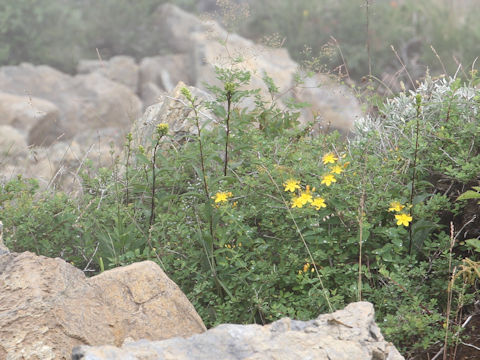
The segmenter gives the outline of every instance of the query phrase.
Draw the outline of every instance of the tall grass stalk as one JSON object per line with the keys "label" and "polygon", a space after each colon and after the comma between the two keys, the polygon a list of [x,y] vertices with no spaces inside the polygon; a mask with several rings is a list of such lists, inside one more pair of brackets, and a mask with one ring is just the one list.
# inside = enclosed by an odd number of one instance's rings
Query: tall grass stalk
{"label": "tall grass stalk", "polygon": [[227,173],[228,161],[228,147],[229,139],[230,127],[231,107],[234,88],[234,84],[230,83],[226,83],[225,85],[226,95],[227,104],[226,125],[226,138],[225,142],[224,163],[224,171],[223,173],[225,177]]}
{"label": "tall grass stalk", "polygon": [[[411,185],[410,200],[410,205],[413,205],[410,209],[410,215],[413,219],[413,214],[414,210],[413,203],[415,191],[415,185],[417,165],[418,154],[419,138],[419,130],[420,120],[422,101],[421,95],[417,93],[416,100],[416,119],[415,142],[415,146],[413,164],[413,168]],[[413,238],[412,229],[412,225],[409,228],[409,255],[411,255],[412,245],[412,236]]]}
{"label": "tall grass stalk", "polygon": [[365,0],[366,14],[366,43],[367,51],[368,63],[369,79],[372,75],[371,54],[370,43],[370,4],[369,0]]}
{"label": "tall grass stalk", "polygon": [[151,198],[151,209],[149,223],[149,227],[151,228],[155,219],[155,203],[156,181],[156,156],[158,148],[160,144],[160,142],[161,136],[158,136],[153,149],[152,154],[151,168],[152,170],[152,177]]}
{"label": "tall grass stalk", "polygon": [[449,281],[447,300],[446,317],[445,330],[444,347],[443,356],[443,360],[447,360],[447,346],[448,342],[449,324],[451,307],[453,294],[453,286],[450,286],[451,283],[452,285],[455,278],[456,268],[451,273],[452,260],[452,253],[455,242],[454,231],[454,226],[452,222],[450,224],[450,239],[449,260],[449,275],[451,274],[451,278]]}
{"label": "tall grass stalk", "polygon": [[358,269],[358,282],[357,286],[358,288],[357,297],[357,301],[362,301],[362,254],[363,232],[363,221],[364,215],[365,195],[365,191],[363,186],[362,192],[359,203],[358,215],[359,233],[359,246]]}

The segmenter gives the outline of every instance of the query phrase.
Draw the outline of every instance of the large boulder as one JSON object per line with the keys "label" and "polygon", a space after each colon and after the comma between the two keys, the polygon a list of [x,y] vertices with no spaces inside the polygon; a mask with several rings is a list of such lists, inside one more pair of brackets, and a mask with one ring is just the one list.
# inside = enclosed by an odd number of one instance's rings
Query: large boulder
{"label": "large boulder", "polygon": [[154,137],[154,133],[157,125],[161,123],[165,123],[169,125],[170,132],[178,138],[181,137],[198,133],[194,119],[195,115],[193,110],[187,100],[181,93],[182,87],[187,87],[193,96],[197,98],[197,103],[199,107],[198,117],[200,126],[209,129],[217,120],[212,112],[206,109],[202,106],[202,102],[212,100],[211,96],[203,90],[179,82],[175,88],[169,93],[161,97],[159,102],[147,108],[143,116],[134,123],[131,130],[135,144],[140,145],[146,148],[150,147]]}
{"label": "large boulder", "polygon": [[26,95],[15,95],[3,92],[0,92],[0,125],[9,125],[27,134],[38,122],[45,121],[57,122],[59,117],[59,108],[50,102],[42,99]]}
{"label": "large boulder", "polygon": [[[257,44],[236,34],[228,34],[216,21],[203,21],[171,4],[165,4],[160,6],[154,14],[155,22],[162,33],[167,34],[170,46],[174,51],[186,54],[190,60],[189,67],[190,84],[204,90],[206,84],[219,85],[215,72],[215,67],[228,68],[250,72],[251,76],[250,84],[245,88],[252,89],[261,89],[264,100],[268,101],[272,100],[267,87],[262,79],[267,75],[272,78],[278,90],[273,99],[278,105],[282,106],[287,98],[294,97],[301,102],[309,102],[313,107],[303,111],[299,119],[301,124],[305,125],[311,121],[324,123],[316,124],[317,128],[326,128],[325,124],[329,124],[328,129],[337,129],[346,134],[353,129],[355,121],[363,115],[358,102],[348,88],[328,80],[328,85],[322,89],[327,77],[319,75],[311,79],[299,73],[299,65],[291,59],[286,49],[269,47]],[[301,89],[291,91],[297,87],[297,80],[299,76],[305,80]],[[254,107],[254,101],[244,101],[240,106]],[[343,106],[349,106],[348,111]],[[322,81],[317,80],[322,77]]]}
{"label": "large boulder", "polygon": [[320,315],[317,319],[309,321],[297,321],[285,318],[266,326],[254,325],[235,325],[229,324],[221,325],[202,334],[184,338],[177,338],[161,341],[147,341],[127,342],[120,348],[112,346],[101,346],[97,347],[81,346],[73,349],[72,360],[125,360],[135,359],[139,360],[156,359],[197,360],[211,359],[234,360],[285,360],[298,359],[321,360],[349,360],[353,359],[364,360],[400,360],[404,359],[392,344],[385,341],[374,319],[374,309],[371,303],[357,302],[331,314]]}
{"label": "large boulder", "polygon": [[172,54],[168,55],[143,58],[140,64],[140,83],[143,84],[151,82],[155,84],[164,91],[169,92],[173,90],[173,89],[180,80],[188,84],[192,84],[191,61],[187,55],[183,54]]}
{"label": "large boulder", "polygon": [[108,60],[80,60],[77,69],[77,73],[82,74],[88,74],[93,72],[97,72],[109,79],[113,81],[127,86],[132,92],[137,93],[138,89],[139,73],[139,67],[136,63],[134,58],[127,56],[115,56]]}
{"label": "large boulder", "polygon": [[304,122],[313,122],[315,131],[326,131],[334,129],[347,133],[352,130],[352,125],[362,117],[362,111],[359,102],[355,96],[346,85],[341,85],[334,79],[322,74],[317,74],[313,76],[304,78],[304,83],[294,88],[293,95],[297,100],[311,104],[311,106],[302,110],[302,118]]}
{"label": "large boulder", "polygon": [[155,340],[189,336],[205,331],[205,326],[193,307],[177,285],[173,283],[155,263],[148,261],[107,271],[91,278],[86,278],[83,272],[59,258],[51,259],[26,252],[21,254],[13,253],[0,255],[0,358],[13,360],[28,359],[48,360],[52,359],[69,359],[73,346],[107,344],[119,346],[127,339],[134,340],[146,339]]}
{"label": "large boulder", "polygon": [[8,125],[0,125],[0,167],[4,163],[9,162],[6,160],[12,160],[17,162],[19,157],[23,157],[27,155],[28,150],[26,138],[19,130]]}
{"label": "large boulder", "polygon": [[83,130],[107,127],[118,127],[120,132],[127,130],[131,124],[141,113],[142,105],[139,99],[130,89],[123,85],[109,80],[97,72],[73,77],[55,70],[47,66],[35,66],[28,64],[22,64],[18,66],[9,66],[0,68],[0,91],[24,96],[25,94],[47,100],[59,108],[59,116],[58,121],[49,117],[41,119],[31,128],[29,135],[29,144],[47,146],[60,139],[64,142]]}

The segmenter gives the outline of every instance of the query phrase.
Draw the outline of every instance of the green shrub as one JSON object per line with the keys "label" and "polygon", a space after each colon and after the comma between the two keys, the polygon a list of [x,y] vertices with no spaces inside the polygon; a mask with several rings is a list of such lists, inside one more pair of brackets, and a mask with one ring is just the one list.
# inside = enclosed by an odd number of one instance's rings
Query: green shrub
{"label": "green shrub", "polygon": [[[391,48],[392,44],[414,78],[423,77],[428,66],[432,74],[455,74],[459,63],[463,64],[463,69],[469,69],[477,56],[479,49],[480,34],[474,19],[478,18],[478,7],[470,5],[461,12],[456,6],[452,8],[444,2],[436,0],[376,1],[368,0],[370,57],[373,75],[379,78],[386,72],[393,74],[402,67]],[[257,39],[268,38],[287,47],[292,57],[299,62],[319,57],[326,66],[324,70],[331,70],[343,65],[345,60],[350,76],[357,81],[369,73],[369,62],[366,44],[367,0],[353,2],[349,0],[324,0],[314,1],[267,0],[263,1],[249,1],[251,16],[240,31],[251,38]],[[410,86],[408,77],[404,73],[399,75],[406,85]],[[408,61],[413,59],[419,67],[413,70]],[[432,45],[442,60],[431,50]],[[338,50],[337,46],[341,47],[343,60]],[[346,74],[345,68],[341,68],[341,73]],[[461,70],[459,75],[464,76]]]}
{"label": "green shrub", "polygon": [[21,62],[28,62],[51,65],[65,71],[73,71],[84,46],[85,37],[81,35],[83,31],[82,14],[80,8],[71,2],[52,0],[5,0],[0,3],[0,65],[15,65]]}
{"label": "green shrub", "polygon": [[[346,140],[336,133],[311,136],[296,123],[296,110],[280,110],[257,97],[257,108],[250,110],[238,108],[243,98],[257,95],[256,91],[242,91],[242,84],[248,82],[248,73],[217,69],[224,87],[211,88],[218,100],[203,105],[185,88],[183,94],[196,115],[201,106],[209,106],[224,123],[210,130],[199,125],[195,116],[190,120],[197,124],[197,133],[178,139],[165,134],[167,127],[160,126],[151,143],[135,149],[129,134],[126,140],[127,157],[112,169],[103,169],[96,175],[87,169],[83,174],[84,196],[76,201],[60,194],[43,194],[33,183],[16,180],[2,187],[0,217],[4,219],[6,243],[14,250],[28,249],[50,256],[60,255],[83,269],[87,267],[98,271],[147,259],[156,261],[184,291],[208,327],[224,322],[245,323],[266,323],[285,316],[306,320],[361,299],[374,302],[377,313],[377,321],[388,338],[407,354],[430,347],[443,338],[445,316],[471,304],[476,291],[471,282],[458,282],[452,289],[454,296],[451,302],[447,297],[452,269],[468,256],[475,265],[479,254],[463,243],[466,225],[459,222],[458,215],[465,211],[465,203],[455,200],[466,185],[479,180],[480,128],[478,120],[478,89],[453,81],[426,81],[415,93],[401,94],[385,103],[377,118],[367,118],[360,123],[356,136]],[[454,222],[456,242],[451,241],[450,222]]]}

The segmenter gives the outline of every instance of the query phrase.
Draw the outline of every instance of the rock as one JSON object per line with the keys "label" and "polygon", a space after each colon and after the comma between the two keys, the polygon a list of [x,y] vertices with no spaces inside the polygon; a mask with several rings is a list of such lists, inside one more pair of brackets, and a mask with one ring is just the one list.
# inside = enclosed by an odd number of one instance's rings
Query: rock
{"label": "rock", "polygon": [[78,75],[74,77],[59,72],[47,66],[35,66],[28,64],[23,64],[19,66],[9,66],[0,68],[0,91],[4,91],[12,94],[33,96],[47,100],[59,108],[59,121],[54,121],[50,118],[41,119],[31,128],[28,139],[29,144],[42,145],[47,146],[59,140],[65,141],[71,138],[83,130],[107,127],[118,127],[121,132],[129,128],[134,119],[141,115],[142,105],[137,96],[125,86],[110,80],[95,72],[87,75]]}
{"label": "rock", "polygon": [[[327,80],[326,76],[318,75],[312,79],[306,78],[302,89],[292,90],[297,86],[296,81],[299,71],[299,65],[291,59],[286,49],[280,48],[272,48],[257,44],[236,34],[229,34],[217,23],[213,21],[205,22],[171,4],[164,4],[159,7],[155,14],[155,21],[157,25],[170,41],[170,45],[175,51],[187,54],[190,60],[189,66],[192,85],[201,89],[206,89],[204,84],[217,85],[221,84],[216,78],[215,67],[236,69],[250,72],[251,80],[246,89],[260,89],[264,100],[271,101],[271,97],[263,80],[265,74],[272,78],[279,91],[275,96],[275,102],[282,107],[285,100],[291,97],[296,97],[299,102],[309,102],[313,107],[302,112],[299,120],[302,125],[306,125],[310,121],[320,119],[317,128],[326,128],[325,123],[329,124],[328,129],[338,129],[346,134],[353,129],[355,121],[363,115],[358,102],[348,88]],[[241,107],[253,108],[255,102],[251,99],[240,103]],[[320,83],[327,83],[326,88],[321,84],[319,89],[314,89]],[[314,117],[311,113],[318,113],[319,117]]]}
{"label": "rock", "polygon": [[53,259],[26,253],[11,253],[0,256],[0,357],[8,359],[69,359],[73,347],[79,345],[93,345],[108,344],[120,346],[127,338],[134,341],[141,339],[164,339],[181,336],[188,336],[205,331],[203,323],[183,293],[163,272],[155,263],[148,261],[107,271],[91,278],[86,278],[82,271],[58,258]]}
{"label": "rock", "polygon": [[[179,82],[173,91],[162,98],[160,102],[149,107],[145,112],[142,118],[138,119],[134,124],[131,130],[136,145],[141,145],[146,148],[150,147],[153,140],[156,125],[160,123],[165,123],[169,124],[169,132],[178,137],[197,133],[194,117],[194,112],[188,105],[186,98],[181,93],[181,89],[186,86],[193,95],[200,102],[211,100],[211,96],[206,92],[191,86],[187,87],[183,82]],[[201,127],[205,126],[208,130],[217,120],[212,112],[202,108],[199,113],[199,122]]]}
{"label": "rock", "polygon": [[312,105],[302,111],[302,121],[306,123],[314,122],[316,131],[323,131],[335,129],[345,134],[353,130],[354,123],[362,117],[362,111],[359,103],[357,99],[345,85],[340,85],[334,80],[323,74],[317,74],[312,77],[306,77],[303,84],[297,87],[293,91],[294,97],[300,101],[309,103]]}
{"label": "rock", "polygon": [[162,341],[147,341],[127,342],[120,348],[112,346],[80,346],[73,350],[72,359],[77,360],[119,360],[136,359],[140,360],[153,359],[199,360],[208,359],[239,360],[281,360],[285,359],[334,360],[368,359],[400,360],[404,359],[392,344],[386,342],[374,320],[374,311],[372,303],[359,302],[348,305],[345,309],[329,314],[320,315],[317,319],[309,321],[298,321],[285,318],[266,326],[254,325],[237,325],[227,324],[221,325],[204,333],[186,338],[175,338]]}
{"label": "rock", "polygon": [[24,132],[28,133],[32,127],[36,125],[40,121],[44,121],[46,120],[54,122],[58,121],[59,113],[57,106],[50,102],[42,99],[25,95],[20,96],[2,92],[0,94],[0,125],[10,125]]}
{"label": "rock", "polygon": [[[4,222],[0,221],[0,255],[6,254],[10,252],[8,248],[4,245],[3,238],[3,223]],[[1,352],[0,354],[1,356]]]}
{"label": "rock", "polygon": [[140,84],[142,85],[149,82],[153,83],[166,92],[171,92],[178,82],[182,81],[187,84],[192,85],[192,80],[190,58],[185,54],[173,54],[169,55],[143,58],[140,64]]}
{"label": "rock", "polygon": [[165,95],[165,92],[160,89],[155,83],[151,82],[146,82],[142,84],[141,85],[140,92],[140,96],[143,103],[144,109],[146,109],[150,106],[155,104],[161,101],[162,94],[163,95]]}
{"label": "rock", "polygon": [[176,6],[168,3],[160,5],[152,16],[152,20],[155,27],[154,31],[163,34],[167,41],[167,46],[172,53],[189,53],[195,41],[191,37],[194,32],[206,32],[211,31],[225,35],[227,33],[215,22],[204,22],[192,14],[188,13]]}
{"label": "rock", "polygon": [[133,93],[137,93],[139,80],[139,67],[136,63],[134,58],[127,56],[116,56],[107,61],[93,60],[80,60],[76,70],[80,74],[88,74],[93,72],[97,72],[109,79],[113,81],[127,86]]}
{"label": "rock", "polygon": [[0,125],[0,165],[4,162],[13,161],[17,161],[19,157],[23,157],[27,155],[28,149],[26,138],[19,130],[12,127],[8,125]]}

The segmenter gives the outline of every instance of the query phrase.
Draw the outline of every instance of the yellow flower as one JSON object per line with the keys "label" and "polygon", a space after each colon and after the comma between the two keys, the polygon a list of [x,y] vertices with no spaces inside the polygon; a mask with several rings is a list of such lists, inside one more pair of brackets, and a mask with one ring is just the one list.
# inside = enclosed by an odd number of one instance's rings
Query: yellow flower
{"label": "yellow flower", "polygon": [[402,213],[400,214],[395,215],[395,217],[397,220],[397,225],[402,225],[408,227],[410,222],[413,220],[411,216],[407,214]]}
{"label": "yellow flower", "polygon": [[292,179],[289,179],[283,184],[285,188],[285,192],[286,191],[294,192],[296,189],[300,189],[299,182],[300,184],[300,181]]}
{"label": "yellow flower", "polygon": [[326,153],[322,158],[323,163],[324,165],[330,163],[335,163],[338,159],[335,155],[334,153]]}
{"label": "yellow flower", "polygon": [[219,192],[211,199],[214,199],[215,203],[220,203],[229,201],[228,200],[228,198],[232,196],[232,193],[230,192]]}
{"label": "yellow flower", "polygon": [[292,205],[291,207],[293,208],[297,207],[298,208],[302,208],[304,204],[303,202],[304,201],[299,198],[301,197],[295,197],[293,198],[292,199]]}
{"label": "yellow flower", "polygon": [[331,168],[331,173],[334,174],[341,174],[343,171],[342,167],[338,165],[336,165]]}
{"label": "yellow flower", "polygon": [[313,199],[311,194],[303,192],[298,198],[302,205],[306,205],[308,203],[312,203]]}
{"label": "yellow flower", "polygon": [[326,186],[330,186],[332,183],[337,182],[337,181],[333,174],[326,174],[328,175],[324,175],[322,178],[321,184],[325,184]]}
{"label": "yellow flower", "polygon": [[311,264],[308,263],[304,264],[303,268],[303,272],[307,272],[310,267],[310,265]]}
{"label": "yellow flower", "polygon": [[313,206],[317,209],[315,210],[319,210],[326,207],[325,200],[325,199],[321,197],[316,197],[311,204]]}
{"label": "yellow flower", "polygon": [[312,192],[316,191],[314,187],[311,191],[309,185],[307,185],[306,188],[306,190],[300,194],[299,198],[302,203],[302,205],[306,205],[308,203],[312,203],[313,199],[312,196]]}
{"label": "yellow flower", "polygon": [[402,210],[405,206],[401,204],[397,201],[394,201],[390,203],[390,209],[389,207],[388,212],[394,212],[392,211],[398,212],[402,211]]}
{"label": "yellow flower", "polygon": [[157,133],[161,136],[163,136],[167,134],[169,129],[169,125],[166,123],[159,123],[157,126]]}

